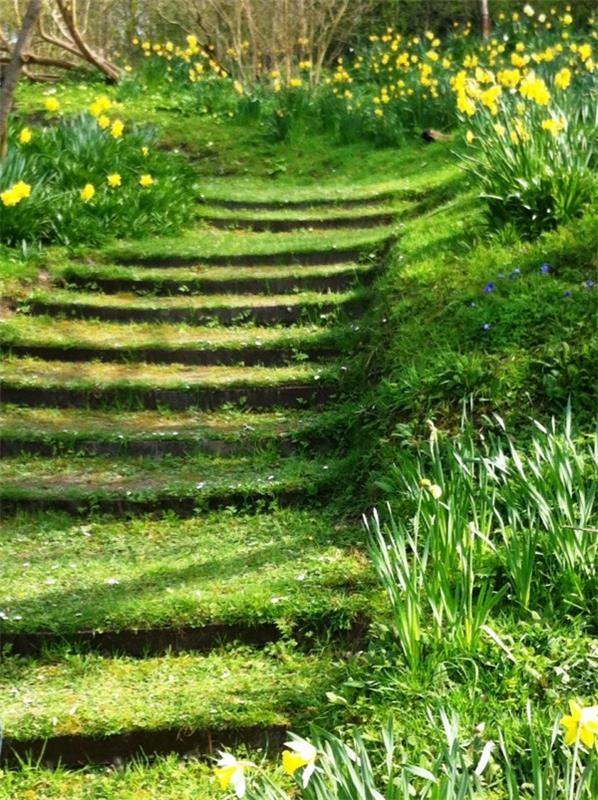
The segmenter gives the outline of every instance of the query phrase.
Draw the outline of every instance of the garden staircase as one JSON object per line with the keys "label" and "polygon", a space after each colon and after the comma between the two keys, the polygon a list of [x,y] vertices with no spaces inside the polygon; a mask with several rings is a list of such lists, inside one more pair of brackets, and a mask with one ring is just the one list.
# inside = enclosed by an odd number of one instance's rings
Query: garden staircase
{"label": "garden staircase", "polygon": [[[65,264],[50,287],[35,291],[4,324],[2,338],[1,486],[3,559],[9,576],[0,589],[0,646],[5,650],[0,679],[0,716],[5,727],[1,760],[8,764],[27,756],[68,767],[170,752],[208,754],[226,746],[280,746],[290,725],[305,723],[338,678],[337,651],[361,641],[367,621],[369,573],[350,527],[332,519],[325,507],[344,475],[343,453],[322,439],[318,426],[347,392],[349,357],[362,345],[359,318],[392,236],[395,208],[387,195],[292,203],[219,200],[201,206],[204,225],[221,228],[218,253],[163,239],[144,247],[133,243],[88,262]],[[283,643],[286,631],[298,646]],[[327,638],[329,648],[310,646]]]}

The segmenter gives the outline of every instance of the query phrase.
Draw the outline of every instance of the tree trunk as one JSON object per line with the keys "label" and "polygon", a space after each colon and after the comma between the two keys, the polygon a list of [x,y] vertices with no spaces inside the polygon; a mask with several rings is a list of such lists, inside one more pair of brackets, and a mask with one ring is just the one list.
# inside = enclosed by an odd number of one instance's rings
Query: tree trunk
{"label": "tree trunk", "polygon": [[0,92],[0,160],[6,156],[8,140],[8,121],[10,112],[12,108],[14,94],[19,78],[24,66],[23,55],[30,43],[42,6],[42,0],[30,0],[14,49],[11,60],[5,70],[3,83]]}
{"label": "tree trunk", "polygon": [[485,40],[490,36],[491,27],[490,22],[490,18],[488,4],[488,0],[480,0],[482,31],[482,35]]}

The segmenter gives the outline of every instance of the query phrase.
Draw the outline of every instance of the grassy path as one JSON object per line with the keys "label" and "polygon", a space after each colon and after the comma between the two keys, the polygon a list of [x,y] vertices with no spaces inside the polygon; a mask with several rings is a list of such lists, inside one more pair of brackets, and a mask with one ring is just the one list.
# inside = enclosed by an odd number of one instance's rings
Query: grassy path
{"label": "grassy path", "polygon": [[[0,644],[7,647],[0,683],[4,728],[3,763],[41,755],[50,767],[100,764],[147,755],[213,754],[221,745],[278,748],[288,727],[307,723],[336,681],[342,650],[359,646],[376,598],[370,570],[359,548],[359,532],[339,522],[322,506],[342,480],[345,454],[333,454],[313,433],[344,395],[347,356],[361,346],[357,318],[368,301],[369,284],[383,266],[395,219],[406,208],[387,194],[309,199],[302,191],[296,204],[270,198],[214,197],[200,208],[204,226],[175,240],[158,238],[105,250],[93,263],[63,263],[52,276],[52,285],[32,293],[2,327],[2,499],[4,514],[0,534],[5,578],[0,595]],[[210,778],[202,771],[196,791],[209,797]]]}

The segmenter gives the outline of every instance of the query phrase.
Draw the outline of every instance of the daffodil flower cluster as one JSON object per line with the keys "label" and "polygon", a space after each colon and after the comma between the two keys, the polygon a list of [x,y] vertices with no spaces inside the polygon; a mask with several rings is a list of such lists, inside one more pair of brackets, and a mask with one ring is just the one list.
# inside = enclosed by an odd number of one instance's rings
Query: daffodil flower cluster
{"label": "daffodil flower cluster", "polygon": [[[307,740],[297,738],[284,744],[287,749],[282,753],[282,767],[285,774],[292,776],[301,771],[301,785],[305,790],[316,768],[316,761],[318,757],[318,750]],[[257,769],[257,765],[250,761],[237,759],[233,754],[221,752],[215,768],[214,773],[221,790],[225,791],[232,789],[238,799],[245,797],[247,786],[246,773]]]}
{"label": "daffodil flower cluster", "polygon": [[0,200],[5,207],[13,207],[19,204],[23,200],[27,198],[31,195],[31,186],[23,181],[19,181],[9,188],[0,194]]}
{"label": "daffodil flower cluster", "polygon": [[[325,748],[321,751],[309,741],[297,737],[285,743],[285,749],[282,754],[282,770],[285,775],[298,777],[298,789],[306,791],[315,772],[319,769],[319,791],[329,782],[334,783],[337,771],[343,769],[335,763],[332,753]],[[249,790],[252,798],[265,797],[262,791],[264,785],[273,786],[264,768],[251,761],[237,758],[231,753],[221,752],[213,771],[221,792],[232,792],[238,800],[242,800]],[[561,717],[560,725],[563,729],[563,744],[574,749],[574,763],[584,751],[593,751],[598,737],[598,706],[583,706],[575,700],[569,700],[570,713]],[[481,774],[495,746],[492,741],[487,741],[475,773]],[[347,748],[348,755],[358,771],[358,758],[354,751]],[[420,483],[424,489],[430,491],[432,484],[424,479]],[[574,764],[570,785],[575,786],[577,776]],[[382,798],[381,794],[371,785],[371,796]],[[316,789],[316,793],[319,798],[321,793]],[[356,771],[355,780],[359,780]],[[268,792],[267,797],[274,796]],[[308,791],[314,791],[312,786]]]}

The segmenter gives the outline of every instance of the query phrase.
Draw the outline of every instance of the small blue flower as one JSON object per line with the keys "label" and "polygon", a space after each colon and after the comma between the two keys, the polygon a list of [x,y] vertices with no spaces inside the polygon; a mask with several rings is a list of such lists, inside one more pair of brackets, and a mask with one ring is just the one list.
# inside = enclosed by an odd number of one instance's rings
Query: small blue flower
{"label": "small blue flower", "polygon": [[482,326],[482,330],[486,331],[490,330],[491,326],[490,323],[484,323]]}
{"label": "small blue flower", "polygon": [[591,289],[594,287],[594,283],[592,280],[588,279],[589,280],[585,281],[585,286],[587,289]]}
{"label": "small blue flower", "polygon": [[563,294],[564,294],[564,297],[571,297],[572,295],[572,291],[570,290],[565,290]]}
{"label": "small blue flower", "polygon": [[511,271],[510,275],[509,273],[509,278],[512,279],[521,275],[521,268],[518,267]]}
{"label": "small blue flower", "polygon": [[540,272],[543,274],[549,274],[551,271],[551,267],[548,263],[543,263],[540,268]]}
{"label": "small blue flower", "polygon": [[485,293],[491,293],[496,288],[494,282],[490,282],[485,285],[484,290]]}

